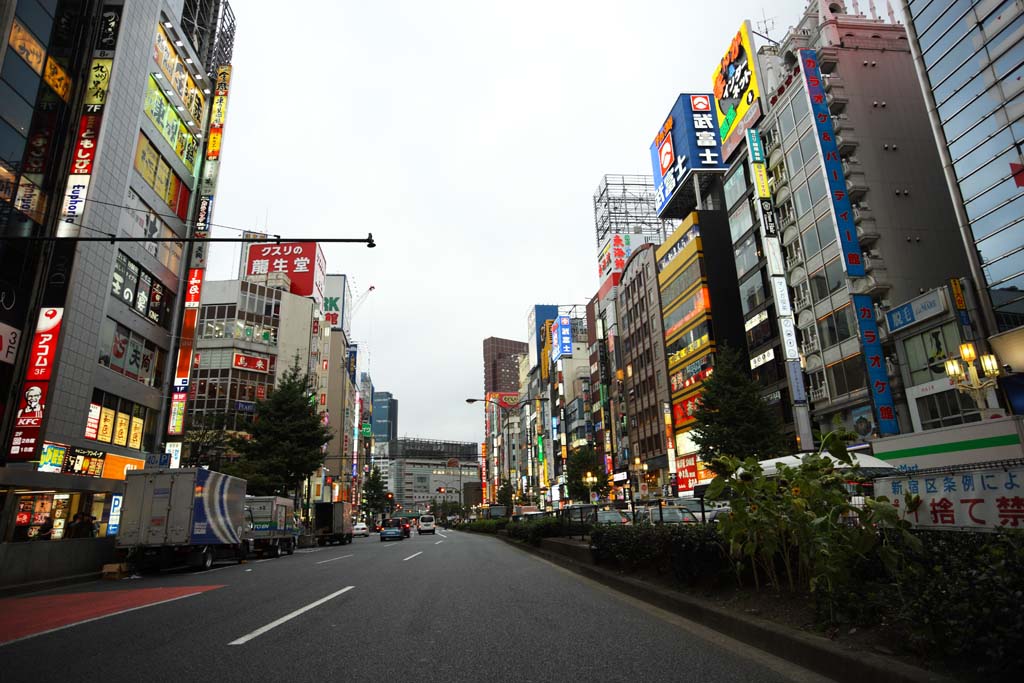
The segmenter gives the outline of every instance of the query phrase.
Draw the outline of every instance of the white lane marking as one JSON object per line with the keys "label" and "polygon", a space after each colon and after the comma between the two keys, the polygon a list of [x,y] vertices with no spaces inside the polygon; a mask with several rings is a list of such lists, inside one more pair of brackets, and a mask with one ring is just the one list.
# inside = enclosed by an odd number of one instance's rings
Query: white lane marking
{"label": "white lane marking", "polygon": [[407,561],[417,556],[422,554],[422,551],[421,551],[403,559],[403,561]]}
{"label": "white lane marking", "polygon": [[336,560],[343,559],[354,556],[350,554],[348,555],[340,556],[325,560],[316,562],[316,564],[321,564],[334,561]]}
{"label": "white lane marking", "polygon": [[290,613],[256,630],[229,643],[229,645],[241,645],[312,609],[334,598],[351,590],[355,586],[348,586],[309,604]]}
{"label": "white lane marking", "polygon": [[438,540],[440,541],[436,541],[435,544],[436,545],[440,544],[444,542],[443,540]]}
{"label": "white lane marking", "polygon": [[63,630],[76,626],[143,609],[180,600],[202,594],[204,591],[200,591],[193,593],[184,595],[148,604],[130,608],[64,625],[4,642],[0,642],[0,647],[23,641],[32,638]]}
{"label": "white lane marking", "polygon": [[447,538],[447,535],[446,535],[442,533],[438,533],[438,535],[442,536],[443,538]]}
{"label": "white lane marking", "polygon": [[254,563],[260,563],[268,561],[274,558],[264,558],[266,559],[255,560]]}

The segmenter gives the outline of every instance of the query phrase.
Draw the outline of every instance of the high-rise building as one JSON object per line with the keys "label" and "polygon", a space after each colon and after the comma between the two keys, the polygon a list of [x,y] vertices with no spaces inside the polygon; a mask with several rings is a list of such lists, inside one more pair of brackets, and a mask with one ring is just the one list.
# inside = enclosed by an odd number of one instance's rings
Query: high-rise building
{"label": "high-rise building", "polygon": [[903,0],[908,35],[953,209],[966,250],[982,316],[983,329],[1002,366],[1013,375],[1002,380],[1016,413],[1024,410],[1024,311],[1024,158],[1021,147],[1024,131],[1020,96],[1024,83],[1021,63],[1023,7],[1020,2],[979,0]]}
{"label": "high-rise building", "polygon": [[501,392],[518,392],[518,356],[526,354],[527,350],[527,343],[494,337],[490,337],[483,340],[484,382],[484,393]]}
{"label": "high-rise building", "polygon": [[389,392],[374,392],[373,397],[372,429],[375,442],[380,443],[396,439],[398,435],[398,400]]}
{"label": "high-rise building", "polygon": [[792,425],[802,449],[810,448],[812,426],[826,432],[835,417],[867,439],[911,429],[896,347],[884,324],[887,310],[967,270],[934,145],[929,140],[927,113],[902,25],[847,12],[843,2],[810,2],[799,23],[777,44],[755,50],[746,23],[733,43],[743,46],[722,61],[728,69],[741,60],[748,66],[751,110],[731,122],[723,146],[732,156],[723,188],[730,217],[749,361],[768,398],[780,397],[781,416]]}

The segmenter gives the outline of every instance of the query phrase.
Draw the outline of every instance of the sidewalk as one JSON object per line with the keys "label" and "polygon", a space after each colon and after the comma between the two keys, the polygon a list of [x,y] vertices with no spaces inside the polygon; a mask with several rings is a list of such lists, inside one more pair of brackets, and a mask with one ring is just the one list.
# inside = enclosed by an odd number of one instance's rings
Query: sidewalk
{"label": "sidewalk", "polygon": [[838,681],[863,682],[935,683],[954,680],[945,675],[925,670],[892,657],[865,651],[850,650],[824,637],[795,629],[761,618],[724,609],[706,600],[592,564],[588,541],[562,538],[546,538],[539,547],[510,539],[502,533],[497,535],[503,541],[619,591],[712,629]]}

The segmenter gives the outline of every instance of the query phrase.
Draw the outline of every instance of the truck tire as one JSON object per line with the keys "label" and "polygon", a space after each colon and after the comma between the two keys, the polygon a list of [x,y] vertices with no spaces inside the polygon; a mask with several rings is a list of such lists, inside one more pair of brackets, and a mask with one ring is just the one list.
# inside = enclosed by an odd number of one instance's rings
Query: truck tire
{"label": "truck tire", "polygon": [[208,547],[204,547],[199,558],[199,566],[201,571],[206,571],[212,568],[214,556],[212,549]]}
{"label": "truck tire", "polygon": [[279,558],[281,554],[281,549],[279,544],[275,543],[269,550],[269,556],[273,558]]}
{"label": "truck tire", "polygon": [[285,551],[288,556],[293,555],[295,551],[295,544],[293,540],[289,540],[286,545],[286,549]]}

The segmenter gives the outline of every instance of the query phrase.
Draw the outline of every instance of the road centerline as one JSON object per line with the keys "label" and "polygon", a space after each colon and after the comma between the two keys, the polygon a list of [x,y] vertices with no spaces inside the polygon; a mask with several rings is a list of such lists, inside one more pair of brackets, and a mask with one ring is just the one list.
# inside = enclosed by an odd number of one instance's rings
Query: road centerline
{"label": "road centerline", "polygon": [[336,560],[348,558],[354,556],[351,554],[345,555],[336,557],[321,561],[316,562],[316,564],[321,564],[334,561]]}
{"label": "road centerline", "polygon": [[327,602],[332,599],[353,589],[355,586],[347,586],[288,614],[256,630],[229,643],[229,645],[242,645],[255,638],[318,606]]}
{"label": "road centerline", "polygon": [[423,550],[403,559],[403,561],[407,561],[416,557],[422,554]]}
{"label": "road centerline", "polygon": [[435,542],[435,546],[436,545],[440,544],[444,542],[444,540],[439,540]]}

